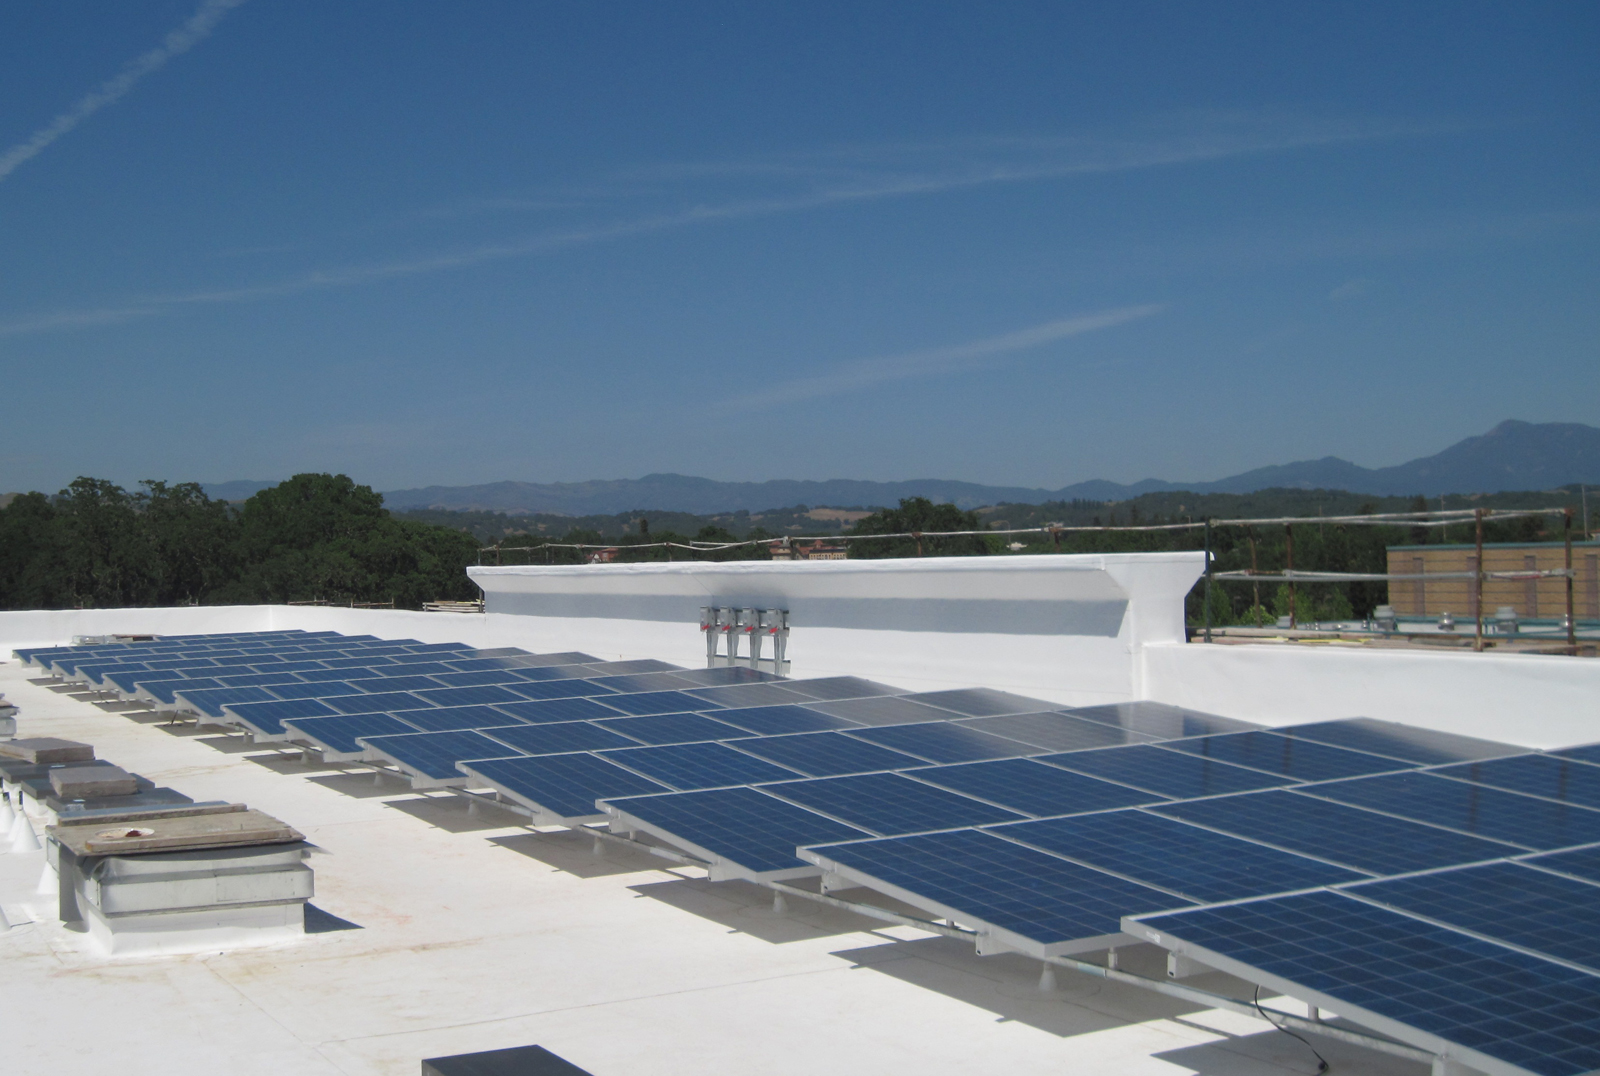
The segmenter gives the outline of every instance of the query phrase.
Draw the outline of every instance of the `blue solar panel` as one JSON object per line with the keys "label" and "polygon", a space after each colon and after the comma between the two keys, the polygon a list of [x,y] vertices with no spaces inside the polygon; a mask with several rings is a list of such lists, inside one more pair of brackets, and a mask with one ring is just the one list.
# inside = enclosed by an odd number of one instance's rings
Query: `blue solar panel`
{"label": "blue solar panel", "polygon": [[1224,901],[1356,880],[1367,877],[1361,873],[1135,809],[994,827],[995,833],[1199,901]]}
{"label": "blue solar panel", "polygon": [[448,665],[461,673],[478,672],[502,672],[519,667],[517,658],[509,656],[493,657],[452,658],[447,661]]}
{"label": "blue solar panel", "polygon": [[456,767],[456,762],[481,758],[504,757],[510,749],[482,734],[468,730],[448,731],[362,737],[363,742],[370,748],[411,770],[435,780],[456,780],[464,783],[465,777]]}
{"label": "blue solar panel", "polygon": [[[589,671],[584,676],[592,682],[606,687],[618,693],[640,694],[649,692],[676,691],[693,687],[692,682],[683,680],[669,673],[648,673],[625,676],[605,676]],[[703,704],[697,708],[709,708]]]}
{"label": "blue solar panel", "polygon": [[1163,801],[1162,796],[1089,777],[1027,759],[997,760],[908,770],[910,776],[1038,817],[1055,816],[1133,806]]}
{"label": "blue solar panel", "polygon": [[1457,865],[1518,854],[1517,847],[1450,830],[1282,790],[1271,790],[1157,806],[1153,809],[1162,814],[1372,872],[1390,874]]}
{"label": "blue solar panel", "polygon": [[1449,766],[1431,772],[1490,786],[1594,808],[1600,808],[1600,766],[1546,754],[1531,754]]}
{"label": "blue solar panel", "polygon": [[808,866],[794,855],[798,846],[837,842],[870,836],[865,832],[749,788],[735,788],[627,798],[611,798],[608,803],[615,809],[714,856],[759,874],[794,870]]}
{"label": "blue solar panel", "polygon": [[346,755],[356,755],[364,752],[362,745],[357,742],[359,737],[416,732],[415,727],[388,714],[359,714],[286,720],[285,724],[294,739],[302,739],[328,752]]}
{"label": "blue solar panel", "polygon": [[250,662],[251,667],[263,672],[275,672],[279,673],[313,671],[323,670],[327,667],[322,662],[313,660],[280,660],[271,661],[263,660],[259,662],[255,661]]}
{"label": "blue solar panel", "polygon": [[1600,764],[1600,744],[1592,744],[1551,752],[1559,756],[1593,763]]}
{"label": "blue solar panel", "polygon": [[1278,786],[1289,783],[1287,779],[1149,745],[1125,746],[1039,756],[1039,761],[1177,798],[1190,798]]}
{"label": "blue solar panel", "polygon": [[764,786],[763,790],[880,835],[893,835],[1010,821],[1023,817],[1014,812],[893,773],[877,773],[786,782]]}
{"label": "blue solar panel", "polygon": [[363,693],[344,681],[325,681],[295,685],[279,685],[269,689],[274,696],[283,699],[316,698],[329,698],[342,695],[357,695]]}
{"label": "blue solar panel", "polygon": [[342,713],[350,714],[357,713],[392,712],[425,708],[429,704],[417,695],[401,692],[358,695],[343,695],[326,698],[327,704]]}
{"label": "blue solar panel", "polygon": [[180,688],[175,690],[176,699],[207,717],[219,718],[223,716],[221,707],[224,703],[237,702],[266,701],[273,698],[265,689],[257,687],[219,687],[210,689]]}
{"label": "blue solar panel", "polygon": [[1289,984],[1331,999],[1326,1003],[1360,1022],[1351,1007],[1393,1020],[1542,1076],[1578,1076],[1600,1067],[1600,978],[1331,892],[1325,891],[1140,918],[1142,930],[1198,948],[1197,960],[1214,953]]}
{"label": "blue solar panel", "polygon": [[304,683],[294,673],[257,673],[249,675],[215,677],[222,686],[233,687],[258,686],[266,687]]}
{"label": "blue solar panel", "polygon": [[807,696],[788,690],[781,683],[755,683],[696,689],[691,694],[716,706],[733,708],[748,707],[759,707],[801,703],[810,701]]}
{"label": "blue solar panel", "polygon": [[596,800],[612,796],[628,796],[664,791],[665,786],[593,755],[580,753],[495,759],[470,763],[463,767],[463,772],[475,774],[499,790],[528,806],[570,821],[579,821],[604,817],[596,806]]}
{"label": "blue solar panel", "polygon": [[508,689],[525,699],[534,700],[552,700],[582,697],[606,697],[616,693],[611,690],[582,679],[562,679],[554,680],[524,681],[509,685]]}
{"label": "blue solar panel", "polygon": [[1525,861],[1552,870],[1558,871],[1596,882],[1600,882],[1600,846],[1527,857]]}
{"label": "blue solar panel", "polygon": [[778,705],[716,710],[716,718],[759,735],[778,735],[856,727],[853,723],[795,705]]}
{"label": "blue solar panel", "polygon": [[875,726],[917,722],[948,721],[955,717],[951,712],[909,700],[903,696],[894,695],[819,702],[807,704],[808,708],[865,725]]}
{"label": "blue solar panel", "polygon": [[392,657],[395,664],[374,667],[374,671],[381,675],[427,675],[447,673],[457,671],[450,666],[441,662],[432,660],[414,660],[415,655],[396,655]]}
{"label": "blue solar panel", "polygon": [[1600,974],[1600,887],[1512,862],[1498,862],[1349,886],[1348,894],[1557,958],[1582,964]]}
{"label": "blue solar panel", "polygon": [[1367,718],[1353,718],[1274,728],[1277,734],[1390,757],[1423,765],[1445,764],[1521,753],[1524,749],[1501,743]]}
{"label": "blue solar panel", "polygon": [[297,674],[301,680],[313,683],[345,681],[351,679],[368,679],[376,676],[376,670],[365,667],[341,667],[321,670],[310,670]]}
{"label": "blue solar panel", "polygon": [[596,663],[599,659],[582,652],[562,652],[558,653],[529,655],[520,659],[524,667],[554,667],[573,666]]}
{"label": "blue solar panel", "polygon": [[1020,696],[988,688],[968,688],[930,692],[916,693],[906,696],[907,699],[969,717],[984,717],[1008,714],[1035,713],[1050,709],[1052,705],[1047,701]]}
{"label": "blue solar panel", "polygon": [[496,670],[475,671],[435,674],[433,679],[444,685],[452,687],[461,687],[510,684],[520,685],[526,682],[512,670],[498,669]]}
{"label": "blue solar panel", "polygon": [[607,748],[637,746],[637,742],[583,720],[557,723],[516,725],[487,730],[487,734],[527,754],[550,754],[598,750]]}
{"label": "blue solar panel", "polygon": [[812,679],[788,680],[783,682],[787,689],[819,701],[834,701],[900,695],[906,693],[901,689],[853,676],[839,676]]}
{"label": "blue solar panel", "polygon": [[1150,741],[1154,738],[1119,727],[1077,719],[1059,711],[967,719],[956,722],[960,726],[1024,743],[1053,752],[1072,751]]}
{"label": "blue solar panel", "polygon": [[633,659],[612,661],[594,661],[587,663],[587,675],[600,676],[615,676],[637,674],[662,673],[683,671],[682,667],[666,662],[654,659]]}
{"label": "blue solar panel", "polygon": [[1248,730],[1258,727],[1250,723],[1152,701],[1129,702],[1074,708],[1066,712],[1077,718],[1123,728],[1161,739],[1167,739]]}
{"label": "blue solar panel", "polygon": [[847,735],[922,758],[934,763],[956,763],[1040,753],[1042,749],[991,735],[948,722],[934,722],[853,729]]}
{"label": "blue solar panel", "polygon": [[653,691],[634,694],[625,694],[607,697],[607,704],[625,713],[636,715],[664,714],[716,709],[715,705],[678,691]]}
{"label": "blue solar panel", "polygon": [[516,720],[491,707],[479,705],[449,707],[430,707],[392,711],[397,716],[424,731],[444,731],[466,729],[495,728],[519,724]]}
{"label": "blue solar panel", "polygon": [[316,700],[281,700],[250,702],[229,704],[224,707],[225,712],[255,731],[267,735],[280,735],[286,732],[282,723],[284,719],[331,716],[337,712]]}
{"label": "blue solar panel", "polygon": [[519,719],[532,723],[559,722],[621,716],[618,711],[597,701],[582,697],[497,704],[496,708]]}
{"label": "blue solar panel", "polygon": [[490,685],[488,686],[445,688],[417,691],[418,696],[437,706],[490,705],[501,703],[522,702],[524,697],[502,687]]}
{"label": "blue solar panel", "polygon": [[708,687],[736,684],[764,682],[779,679],[771,673],[762,672],[744,667],[716,667],[703,669],[674,671],[674,675],[693,684]]}
{"label": "blue solar panel", "polygon": [[415,692],[442,688],[441,683],[427,676],[415,675],[389,677],[377,677],[362,679],[347,678],[345,682],[363,692],[374,693],[400,691]]}
{"label": "blue solar panel", "polygon": [[1108,937],[1120,934],[1120,917],[1137,908],[1153,912],[1187,904],[1181,899],[973,829],[821,846],[808,849],[810,854],[941,906],[941,913],[1011,931],[1046,946],[1069,941]]}
{"label": "blue solar panel", "polygon": [[[563,666],[525,666],[516,670],[521,678],[530,682],[541,682],[561,680],[582,680],[584,667],[576,665],[565,665]],[[593,693],[608,693],[612,689],[595,686]]]}
{"label": "blue solar panel", "polygon": [[898,769],[926,765],[921,759],[833,732],[763,737],[736,741],[736,748],[789,767],[809,776],[824,777]]}
{"label": "blue solar panel", "polygon": [[200,677],[184,677],[182,678],[155,680],[139,680],[136,685],[137,689],[143,692],[161,704],[170,706],[175,704],[175,691],[190,689],[219,688],[223,686],[215,679]]}
{"label": "blue solar panel", "polygon": [[321,659],[321,663],[330,671],[370,668],[376,668],[391,664],[390,660],[385,656],[380,654],[369,654],[358,657],[329,657]]}
{"label": "blue solar panel", "polygon": [[1407,763],[1312,742],[1280,736],[1264,730],[1183,739],[1165,742],[1163,747],[1279,775],[1301,781],[1330,780],[1392,771],[1408,767]]}
{"label": "blue solar panel", "polygon": [[748,737],[750,733],[699,714],[681,713],[603,720],[596,723],[645,744],[660,745]]}
{"label": "blue solar panel", "polygon": [[1305,793],[1447,827],[1536,850],[1549,850],[1600,841],[1600,812],[1418,772],[1409,772],[1305,786]]}
{"label": "blue solar panel", "polygon": [[602,757],[659,781],[671,788],[682,791],[753,784],[795,778],[795,772],[740,752],[720,743],[692,743],[666,746],[633,747],[603,752]]}

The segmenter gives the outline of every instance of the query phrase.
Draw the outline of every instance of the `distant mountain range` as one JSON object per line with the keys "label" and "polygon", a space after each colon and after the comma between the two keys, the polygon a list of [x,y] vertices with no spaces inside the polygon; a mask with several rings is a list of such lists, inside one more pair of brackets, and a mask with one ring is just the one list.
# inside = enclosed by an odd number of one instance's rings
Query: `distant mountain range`
{"label": "distant mountain range", "polygon": [[[1004,503],[1034,504],[1062,500],[1122,500],[1148,492],[1247,493],[1270,488],[1325,489],[1393,496],[1542,490],[1573,483],[1600,482],[1600,428],[1577,424],[1505,421],[1484,435],[1467,438],[1435,455],[1384,468],[1368,469],[1335,457],[1263,467],[1217,481],[1178,483],[1148,479],[1127,485],[1096,479],[1055,490],[995,486],[936,479],[878,482],[839,479],[822,481],[775,480],[757,483],[733,483],[673,474],[653,474],[636,479],[543,484],[509,481],[467,487],[432,487],[385,492],[385,503],[392,509],[432,508],[497,511],[512,514],[543,512],[577,516],[647,510],[709,514],[793,506],[886,506],[915,495],[968,508]],[[276,483],[242,481],[206,486],[210,496],[239,500]]]}

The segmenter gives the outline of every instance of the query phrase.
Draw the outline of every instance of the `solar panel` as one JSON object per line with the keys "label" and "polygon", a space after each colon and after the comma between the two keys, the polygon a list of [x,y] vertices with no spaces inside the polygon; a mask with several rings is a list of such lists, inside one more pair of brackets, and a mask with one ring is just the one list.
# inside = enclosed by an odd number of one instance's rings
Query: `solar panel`
{"label": "solar panel", "polygon": [[345,682],[363,692],[373,693],[399,691],[416,692],[442,688],[442,683],[427,676],[417,675],[356,679],[347,678]]}
{"label": "solar panel", "polygon": [[446,642],[429,644],[419,643],[407,643],[407,649],[414,653],[426,653],[437,654],[449,652],[467,652],[473,649],[460,642]]}
{"label": "solar panel", "polygon": [[857,727],[850,722],[795,705],[778,705],[716,710],[716,719],[760,735],[776,735]]}
{"label": "solar panel", "polygon": [[722,743],[691,743],[665,746],[632,747],[602,752],[602,757],[659,781],[669,787],[682,791],[753,784],[790,779],[796,777],[796,772],[740,752]]}
{"label": "solar panel", "polygon": [[449,665],[435,659],[430,655],[398,654],[391,656],[394,664],[374,667],[375,671],[382,675],[427,675],[447,673],[457,671]]}
{"label": "solar panel", "polygon": [[279,685],[270,689],[272,694],[280,699],[327,698],[344,695],[358,695],[363,693],[345,681],[336,680],[292,685]]}
{"label": "solar panel", "polygon": [[480,672],[503,672],[520,667],[519,660],[516,656],[501,656],[497,657],[475,657],[451,658],[445,663],[459,673]]}
{"label": "solar panel", "polygon": [[780,683],[759,683],[697,689],[688,693],[717,706],[726,707],[755,707],[808,702],[807,696],[788,690]]}
{"label": "solar panel", "polygon": [[346,681],[352,679],[367,679],[377,676],[376,669],[366,667],[342,666],[320,670],[310,670],[297,674],[301,680],[313,683]]}
{"label": "solar panel", "polygon": [[1180,799],[1251,790],[1289,783],[1287,779],[1211,760],[1141,744],[1038,756],[1039,761]]}
{"label": "solar panel", "polygon": [[969,688],[910,694],[907,699],[970,717],[983,717],[1009,714],[1034,713],[1051,709],[1053,704],[1043,700],[1033,699],[989,688]]}
{"label": "solar panel", "polygon": [[1589,847],[1535,856],[1526,857],[1525,862],[1551,870],[1558,871],[1595,882],[1600,882],[1600,847]]}
{"label": "solar panel", "polygon": [[826,701],[807,704],[809,709],[866,725],[884,725],[945,720],[952,720],[952,712],[910,701],[902,695],[833,701]]}
{"label": "solar panel", "polygon": [[612,718],[621,716],[618,711],[602,703],[586,697],[556,699],[502,703],[496,705],[496,709],[530,723],[559,722],[597,718]]}
{"label": "solar panel", "polygon": [[276,738],[287,734],[282,721],[293,718],[332,716],[337,712],[314,699],[299,700],[277,700],[226,704],[223,708],[224,713],[243,724],[258,736]]}
{"label": "solar panel", "polygon": [[927,723],[851,729],[845,734],[937,763],[955,763],[1042,753],[1042,749],[974,730],[949,722]]}
{"label": "solar panel", "polygon": [[782,681],[785,688],[819,701],[830,701],[901,695],[906,694],[903,689],[853,676],[837,676],[820,678]]}
{"label": "solar panel", "polygon": [[1011,821],[1022,817],[1014,812],[893,773],[875,773],[787,782],[762,786],[762,790],[882,836]]}
{"label": "solar panel", "polygon": [[524,697],[503,687],[490,685],[486,686],[445,688],[416,691],[417,695],[433,705],[442,706],[486,705],[521,702]]}
{"label": "solar panel", "polygon": [[1128,702],[1073,708],[1066,711],[1074,717],[1128,729],[1161,739],[1166,739],[1249,730],[1259,727],[1250,723],[1161,703],[1141,700]]}
{"label": "solar panel", "polygon": [[669,673],[649,673],[621,676],[606,676],[587,672],[584,678],[619,693],[638,693],[664,691],[675,691],[693,687],[692,682],[683,680]]}
{"label": "solar panel", "polygon": [[992,829],[998,834],[1197,901],[1224,901],[1363,879],[1365,874],[1135,809],[1026,822]]}
{"label": "solar panel", "polygon": [[230,687],[290,685],[302,683],[293,673],[258,673],[249,675],[216,677],[219,683],[225,686]]}
{"label": "solar panel", "polygon": [[932,767],[907,771],[909,776],[1037,817],[1064,815],[1163,802],[1164,797],[1025,759],[998,760]]}
{"label": "solar panel", "polygon": [[830,843],[870,836],[865,832],[748,787],[607,799],[609,809],[625,824],[638,822],[654,833],[710,859],[726,861],[756,875],[782,876],[788,874],[815,873],[815,869],[795,856],[797,846]]}
{"label": "solar panel", "polygon": [[579,679],[561,679],[555,680],[527,681],[506,685],[508,689],[524,698],[533,700],[575,698],[580,697],[604,697],[615,694],[612,690],[591,682]]}
{"label": "solar panel", "polygon": [[1305,786],[1304,793],[1447,827],[1536,850],[1549,850],[1600,841],[1600,812],[1419,772],[1407,772]]}
{"label": "solar panel", "polygon": [[1600,744],[1591,744],[1557,751],[1551,753],[1563,757],[1593,763],[1600,764]]}
{"label": "solar panel", "polygon": [[1546,754],[1530,754],[1492,760],[1458,764],[1430,772],[1490,786],[1594,808],[1600,808],[1600,766]]}
{"label": "solar panel", "polygon": [[1121,933],[1120,918],[1134,908],[1154,911],[1187,904],[1179,898],[973,829],[812,847],[802,852],[803,857],[831,870],[842,868],[879,891],[941,915],[970,924],[978,922],[1012,932],[1055,952],[1083,950],[1087,946],[1063,944],[1088,941],[1093,948],[1115,943]]}
{"label": "solar panel", "polygon": [[1600,887],[1517,863],[1503,861],[1348,886],[1347,894],[1558,959],[1581,964],[1600,976]]}
{"label": "solar panel", "polygon": [[[1319,1004],[1361,1023],[1402,1038],[1407,1027],[1541,1076],[1577,1076],[1600,1067],[1600,978],[1333,892],[1323,891],[1143,917],[1124,923],[1131,932],[1286,993]],[[1487,1062],[1462,1051],[1453,1051],[1462,1062],[1482,1069]]]}
{"label": "solar panel", "polygon": [[1332,860],[1361,870],[1390,874],[1457,865],[1518,854],[1514,846],[1284,790],[1269,790],[1155,806],[1156,812],[1298,852]]}
{"label": "solar panel", "polygon": [[321,664],[328,670],[344,670],[366,668],[370,667],[375,669],[393,663],[387,655],[372,653],[356,657],[326,657],[321,660]]}
{"label": "solar panel", "polygon": [[923,766],[925,760],[834,732],[822,732],[794,735],[766,736],[735,741],[736,748],[815,777],[837,776]]}
{"label": "solar panel", "polygon": [[325,757],[359,757],[367,754],[366,749],[357,739],[361,737],[417,732],[416,728],[388,714],[357,714],[314,718],[286,719],[284,723],[293,739],[306,741],[324,752]]}
{"label": "solar panel", "polygon": [[[573,665],[551,666],[525,666],[515,669],[520,678],[532,682],[563,680],[582,681],[582,666]],[[611,690],[609,689],[597,689],[597,693]]]}
{"label": "solar panel", "polygon": [[497,670],[472,671],[436,674],[433,679],[446,686],[459,687],[512,684],[519,685],[526,682],[514,670],[496,669]]}
{"label": "solar panel", "polygon": [[639,715],[662,714],[716,709],[716,704],[703,701],[683,692],[675,691],[654,691],[643,693],[611,696],[607,696],[607,704],[628,714]]}
{"label": "solar panel", "polygon": [[606,662],[587,662],[585,676],[612,676],[681,671],[683,667],[654,659],[635,659]]}
{"label": "solar panel", "polygon": [[1149,741],[1151,737],[1122,728],[1078,719],[1059,711],[967,719],[956,722],[960,726],[1018,741],[1051,751],[1071,751]]}
{"label": "solar panel", "polygon": [[708,687],[725,685],[762,682],[781,679],[772,674],[745,667],[714,667],[705,669],[674,671],[675,676],[696,685]]}
{"label": "solar panel", "polygon": [[224,703],[237,702],[266,701],[274,698],[261,687],[249,687],[183,688],[175,688],[174,693],[176,702],[184,704],[206,717],[219,718],[223,716],[221,707]]}
{"label": "solar panel", "polygon": [[617,747],[637,746],[637,742],[583,720],[556,723],[519,725],[485,730],[487,734],[516,749],[532,755],[588,751]]}
{"label": "solar panel", "polygon": [[677,713],[613,719],[598,721],[599,725],[646,744],[658,745],[727,739],[750,736],[745,731],[698,714]]}
{"label": "solar panel", "polygon": [[342,713],[350,714],[357,713],[392,712],[425,708],[429,704],[419,696],[402,692],[357,695],[343,695],[326,698],[327,704]]}
{"label": "solar panel", "polygon": [[526,667],[548,667],[571,666],[597,663],[599,659],[584,652],[560,652],[556,653],[526,655],[517,659]]}
{"label": "solar panel", "polygon": [[281,659],[267,660],[264,656],[261,661],[250,661],[250,666],[262,672],[279,672],[277,673],[312,671],[321,670],[327,668],[322,662],[313,660],[285,660]]}
{"label": "solar panel", "polygon": [[1423,765],[1446,764],[1522,753],[1525,749],[1506,744],[1369,718],[1351,718],[1275,728],[1277,734],[1390,757]]}
{"label": "solar panel", "polygon": [[508,798],[544,815],[570,825],[599,820],[606,816],[596,806],[596,800],[609,796],[637,795],[665,791],[665,786],[591,754],[577,753],[465,761],[459,767],[461,772],[481,780]]}
{"label": "solar panel", "polygon": [[480,733],[468,730],[449,731],[363,737],[362,742],[372,750],[433,783],[465,785],[469,778],[456,768],[456,762],[472,759],[504,756],[510,749]]}
{"label": "solar panel", "polygon": [[397,716],[424,731],[445,731],[467,729],[495,728],[519,724],[515,719],[504,714],[495,708],[481,705],[467,705],[448,707],[430,707],[392,711]]}
{"label": "solar panel", "polygon": [[1392,771],[1408,767],[1409,763],[1307,741],[1302,741],[1265,731],[1246,732],[1197,737],[1163,742],[1163,748],[1218,760],[1302,781],[1330,780]]}

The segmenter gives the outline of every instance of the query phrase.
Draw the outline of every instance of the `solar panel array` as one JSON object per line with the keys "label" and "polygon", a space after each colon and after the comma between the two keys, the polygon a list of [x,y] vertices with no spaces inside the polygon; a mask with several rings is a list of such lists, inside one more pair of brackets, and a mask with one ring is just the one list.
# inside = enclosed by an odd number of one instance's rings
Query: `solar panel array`
{"label": "solar panel array", "polygon": [[423,787],[487,787],[542,822],[574,826],[609,820],[614,829],[647,832],[708,861],[714,876],[773,880],[826,872],[833,886],[861,884],[972,927],[993,943],[1041,955],[1086,951],[1135,936],[1156,941],[1398,1034],[1409,1032],[1491,1070],[1567,1076],[1600,1066],[1600,746],[1547,753],[1361,718],[1272,729],[1149,702],[1071,709],[984,688],[912,694],[853,677],[785,681],[746,669],[685,670],[662,662],[603,662],[583,653],[547,655],[314,632],[164,638],[151,643],[18,651],[25,661],[98,688],[320,750],[327,758],[388,762]]}

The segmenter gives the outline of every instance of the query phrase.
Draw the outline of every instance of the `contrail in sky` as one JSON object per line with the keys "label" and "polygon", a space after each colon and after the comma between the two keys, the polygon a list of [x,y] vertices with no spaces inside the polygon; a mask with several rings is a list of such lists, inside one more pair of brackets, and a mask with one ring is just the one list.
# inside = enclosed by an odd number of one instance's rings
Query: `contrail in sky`
{"label": "contrail in sky", "polygon": [[216,25],[229,10],[242,4],[246,0],[205,0],[191,17],[167,35],[161,45],[144,53],[124,66],[121,72],[81,98],[71,109],[58,115],[47,125],[25,140],[0,154],[0,181],[4,180],[19,166],[32,158],[101,109],[125,96],[145,77],[163,67],[170,59],[187,51],[210,35]]}

